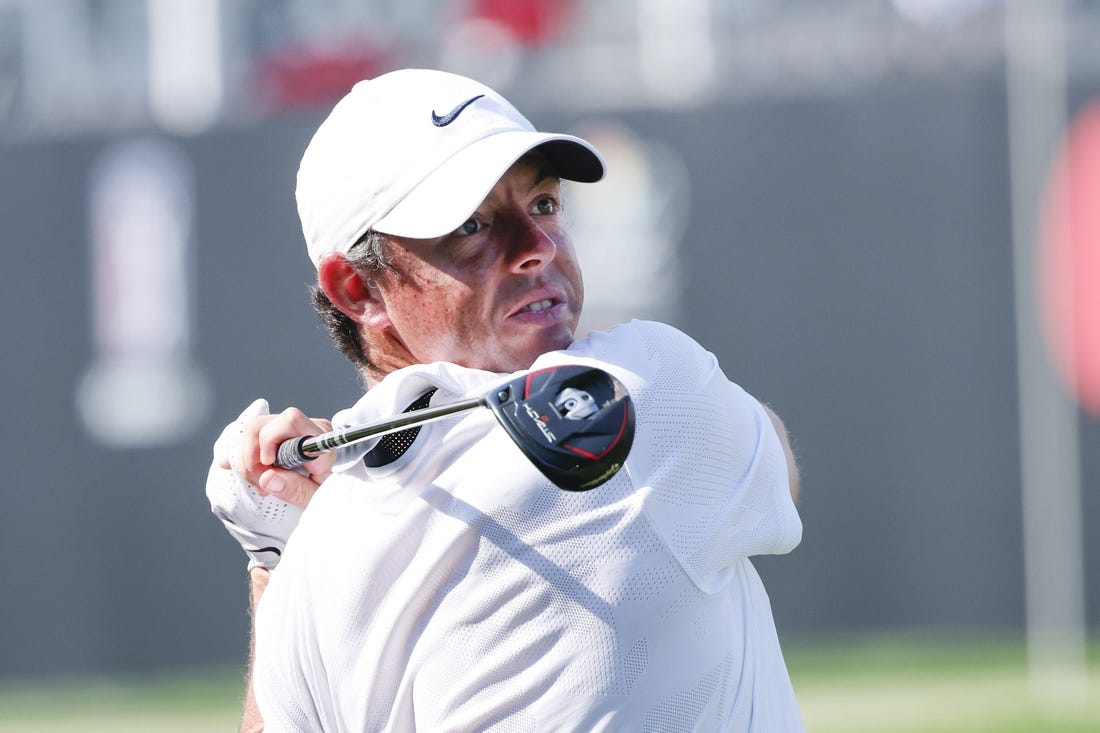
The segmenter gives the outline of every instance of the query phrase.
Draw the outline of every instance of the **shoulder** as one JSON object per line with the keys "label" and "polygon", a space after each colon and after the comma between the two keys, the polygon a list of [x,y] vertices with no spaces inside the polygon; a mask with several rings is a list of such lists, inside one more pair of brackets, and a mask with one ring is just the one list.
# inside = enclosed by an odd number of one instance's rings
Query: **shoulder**
{"label": "shoulder", "polygon": [[389,374],[378,384],[369,389],[354,405],[339,412],[332,418],[334,426],[339,427],[368,421],[397,414],[407,408],[409,404],[429,390],[436,390],[439,394],[438,400],[453,400],[477,393],[499,378],[498,374],[445,362],[410,365]]}
{"label": "shoulder", "polygon": [[643,346],[656,354],[670,347],[703,349],[693,338],[675,327],[662,322],[643,320],[632,320],[606,330],[589,332],[585,337],[577,342],[573,347],[601,349]]}
{"label": "shoulder", "polygon": [[688,389],[710,379],[718,368],[717,358],[690,336],[669,324],[652,321],[634,320],[605,331],[593,331],[570,347],[565,353],[588,356],[596,361],[624,368],[636,374],[645,382],[678,383]]}

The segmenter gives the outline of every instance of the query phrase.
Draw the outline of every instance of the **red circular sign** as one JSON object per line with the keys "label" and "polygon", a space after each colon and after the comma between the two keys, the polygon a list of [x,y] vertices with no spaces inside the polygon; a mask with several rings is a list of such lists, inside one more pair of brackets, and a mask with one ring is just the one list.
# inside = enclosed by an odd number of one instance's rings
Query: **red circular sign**
{"label": "red circular sign", "polygon": [[1085,409],[1100,417],[1100,101],[1093,101],[1075,117],[1053,164],[1044,196],[1039,233],[1038,270],[1040,303],[1046,338],[1057,370]]}

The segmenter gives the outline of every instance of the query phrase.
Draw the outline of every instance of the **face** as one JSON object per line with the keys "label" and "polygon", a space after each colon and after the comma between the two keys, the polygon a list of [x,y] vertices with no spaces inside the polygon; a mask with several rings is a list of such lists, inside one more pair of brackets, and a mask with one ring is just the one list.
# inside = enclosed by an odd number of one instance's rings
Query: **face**
{"label": "face", "polygon": [[447,361],[470,367],[501,372],[524,370],[541,354],[571,344],[583,301],[583,283],[575,254],[564,227],[560,183],[538,155],[523,157],[504,175],[472,216],[450,235],[430,240],[394,238],[389,251],[393,269],[375,282],[385,313],[384,326],[408,363]]}

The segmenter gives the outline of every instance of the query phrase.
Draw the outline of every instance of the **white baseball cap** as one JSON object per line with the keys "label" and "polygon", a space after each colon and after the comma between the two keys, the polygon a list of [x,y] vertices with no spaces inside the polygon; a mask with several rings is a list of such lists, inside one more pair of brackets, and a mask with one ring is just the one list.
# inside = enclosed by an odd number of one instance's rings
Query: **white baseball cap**
{"label": "white baseball cap", "polygon": [[537,146],[561,178],[592,183],[603,178],[604,164],[597,150],[588,142],[570,135],[537,132],[532,124],[497,92],[471,79],[436,70],[404,69],[359,82],[337,105],[315,133],[303,156],[298,173],[296,199],[309,255],[316,267],[328,252],[346,253],[368,229],[399,236],[422,239],[438,237],[454,231],[472,214],[512,164]]}

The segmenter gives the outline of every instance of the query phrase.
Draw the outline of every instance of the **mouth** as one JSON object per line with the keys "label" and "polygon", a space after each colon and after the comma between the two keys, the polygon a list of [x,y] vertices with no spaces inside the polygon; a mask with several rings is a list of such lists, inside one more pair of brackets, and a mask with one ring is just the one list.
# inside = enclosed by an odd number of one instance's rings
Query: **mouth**
{"label": "mouth", "polygon": [[528,304],[519,310],[518,313],[537,313],[551,308],[554,304],[554,299],[546,298]]}
{"label": "mouth", "polygon": [[514,318],[526,323],[543,324],[561,318],[568,301],[562,293],[553,288],[541,288],[536,291],[528,293],[525,299],[517,303],[515,309],[510,312],[509,318]]}

